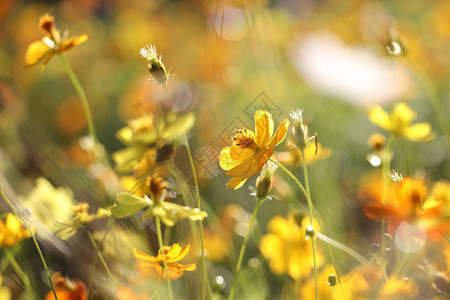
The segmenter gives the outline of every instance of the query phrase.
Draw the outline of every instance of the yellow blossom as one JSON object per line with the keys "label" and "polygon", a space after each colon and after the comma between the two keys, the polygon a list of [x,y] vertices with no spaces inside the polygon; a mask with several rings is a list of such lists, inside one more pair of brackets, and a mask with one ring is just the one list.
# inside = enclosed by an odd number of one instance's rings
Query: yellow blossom
{"label": "yellow blossom", "polygon": [[194,125],[195,119],[194,114],[191,113],[178,117],[174,114],[170,114],[164,119],[155,120],[155,117],[151,114],[146,114],[128,121],[128,125],[117,132],[116,137],[127,147],[111,154],[116,164],[117,171],[121,173],[127,173],[133,171],[139,176],[161,163],[172,158],[175,154],[175,148],[173,144],[177,140]]}
{"label": "yellow blossom", "polygon": [[234,177],[227,183],[227,188],[237,189],[243,185],[247,179],[257,174],[267,162],[273,153],[275,146],[282,142],[286,135],[290,122],[286,119],[281,123],[273,135],[274,125],[271,114],[266,111],[259,110],[255,112],[255,132],[247,129],[237,130],[234,138],[233,136],[233,146],[223,148],[219,156],[220,162],[220,166],[227,171],[225,175]]}
{"label": "yellow blossom", "polygon": [[[177,262],[183,259],[188,253],[190,249],[190,244],[183,248],[177,243],[170,246],[164,246],[164,251],[170,279],[176,279],[182,276],[185,271],[192,271],[196,269],[196,265],[195,263],[184,265]],[[157,257],[151,256],[137,249],[134,249],[134,256],[137,261],[137,265],[140,271],[143,276],[150,276],[161,277],[165,279],[168,277],[164,269],[164,257],[160,248]]]}
{"label": "yellow blossom", "polygon": [[117,218],[121,218],[132,215],[143,209],[146,211],[142,214],[142,218],[148,218],[159,217],[163,223],[169,226],[174,226],[177,221],[181,219],[188,218],[193,221],[197,221],[202,220],[207,217],[207,213],[197,208],[191,208],[166,201],[167,191],[166,189],[167,183],[163,182],[162,178],[152,176],[147,178],[145,183],[147,190],[142,197],[125,192],[119,193],[117,196],[118,205],[112,209],[112,214]]}
{"label": "yellow blossom", "polygon": [[14,215],[8,212],[5,222],[0,221],[0,247],[12,247],[18,243],[22,240],[31,236],[30,232],[27,229],[22,223],[21,220]]}
{"label": "yellow blossom", "polygon": [[[275,160],[284,165],[291,165],[295,167],[303,165],[303,160],[301,150],[296,147],[290,147],[293,148],[289,151],[278,152],[274,154]],[[319,143],[317,145],[317,154],[316,151],[316,145],[314,144],[307,145],[304,151],[306,160],[306,164],[308,165],[317,161],[329,158],[332,154],[332,149],[324,147]]]}
{"label": "yellow blossom", "polygon": [[39,21],[39,27],[44,34],[44,36],[41,41],[36,41],[30,44],[25,55],[26,67],[32,66],[42,61],[41,68],[44,68],[48,61],[52,58],[54,54],[61,53],[70,49],[77,45],[82,43],[90,39],[90,35],[84,34],[70,38],[65,36],[61,37],[55,26],[54,17],[44,14]]}
{"label": "yellow blossom", "polygon": [[431,125],[428,123],[419,123],[411,125],[412,120],[416,117],[416,112],[411,109],[406,103],[401,102],[396,105],[390,115],[379,106],[372,107],[369,111],[369,118],[371,122],[394,135],[400,137],[404,137],[409,140],[417,142],[429,142],[435,138],[435,134],[431,132]]}
{"label": "yellow blossom", "polygon": [[85,203],[80,203],[77,205],[72,206],[72,211],[74,214],[74,216],[70,222],[66,223],[60,223],[60,229],[57,234],[61,239],[66,240],[75,234],[79,227],[86,225],[86,224],[96,220],[109,217],[111,215],[111,211],[103,208],[99,208],[95,214],[89,214],[88,212],[89,204]]}
{"label": "yellow blossom", "polygon": [[[260,248],[262,255],[270,260],[270,267],[273,273],[279,275],[284,273],[288,273],[290,277],[296,280],[309,275],[314,267],[313,255],[309,237],[306,236],[304,227],[302,227],[297,223],[291,214],[287,219],[280,216],[276,216],[270,220],[268,227],[269,233],[263,236],[260,243]],[[319,267],[323,262],[323,256],[316,250],[316,262]]]}

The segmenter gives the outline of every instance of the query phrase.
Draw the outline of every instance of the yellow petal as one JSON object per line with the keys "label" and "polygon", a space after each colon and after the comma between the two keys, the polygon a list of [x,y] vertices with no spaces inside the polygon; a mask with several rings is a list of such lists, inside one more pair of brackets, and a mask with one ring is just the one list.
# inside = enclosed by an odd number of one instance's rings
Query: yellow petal
{"label": "yellow petal", "polygon": [[256,157],[252,156],[239,164],[225,173],[226,176],[241,177],[246,177],[248,178],[256,174],[261,168],[256,160]]}
{"label": "yellow petal", "polygon": [[40,62],[41,61],[48,55],[53,51],[50,47],[43,42],[41,41],[36,41],[29,45],[26,53],[25,56],[26,67],[29,67],[34,65]]}
{"label": "yellow petal", "polygon": [[421,142],[427,142],[431,141],[435,138],[435,134],[431,132],[431,125],[428,123],[419,123],[409,127],[405,130],[404,134],[406,138],[412,141]]}
{"label": "yellow petal", "polygon": [[140,261],[151,263],[155,263],[156,261],[155,257],[149,255],[135,248],[136,249],[133,249],[134,254],[134,258]]}
{"label": "yellow petal", "polygon": [[229,170],[235,167],[242,162],[255,153],[254,151],[248,148],[228,147],[224,147],[221,151],[219,158],[219,163],[223,170]]}
{"label": "yellow petal", "polygon": [[392,124],[389,116],[387,112],[382,109],[381,106],[373,106],[369,111],[369,119],[373,124],[377,125],[383,129],[389,132],[392,128]]}
{"label": "yellow petal", "polygon": [[237,189],[239,188],[246,182],[247,178],[241,177],[234,177],[227,183],[226,187],[229,188]]}
{"label": "yellow petal", "polygon": [[274,125],[273,121],[272,116],[269,112],[260,110],[257,110],[254,115],[255,121],[256,141],[255,141],[257,145],[261,147],[262,146],[267,144],[272,134],[274,129]]}
{"label": "yellow petal", "polygon": [[278,127],[273,138],[275,139],[275,145],[277,145],[283,141],[287,134],[287,133],[290,123],[286,118]]}
{"label": "yellow petal", "polygon": [[69,38],[63,41],[59,44],[59,52],[63,52],[68,50],[79,44],[83,43],[91,38],[90,36],[86,34],[83,34],[78,36]]}

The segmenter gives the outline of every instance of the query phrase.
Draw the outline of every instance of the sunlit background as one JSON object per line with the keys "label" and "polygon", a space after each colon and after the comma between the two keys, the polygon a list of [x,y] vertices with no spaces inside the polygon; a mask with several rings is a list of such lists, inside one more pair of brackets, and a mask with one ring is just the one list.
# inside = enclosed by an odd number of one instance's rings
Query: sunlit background
{"label": "sunlit background", "polygon": [[[28,45],[43,38],[38,26],[39,17],[46,13],[55,17],[56,26],[62,35],[67,29],[69,37],[87,33],[92,38],[64,54],[84,88],[91,107],[98,138],[108,155],[123,148],[115,133],[131,119],[150,112],[158,117],[172,111],[180,115],[195,113],[195,124],[187,133],[199,180],[202,208],[209,214],[204,223],[210,299],[221,299],[229,293],[240,248],[256,201],[248,187],[255,186],[256,175],[238,190],[226,189],[228,179],[219,165],[218,155],[222,148],[230,144],[237,128],[254,128],[254,112],[259,109],[271,112],[276,127],[294,109],[301,108],[310,134],[317,133],[319,143],[328,155],[308,166],[312,196],[326,235],[354,249],[370,260],[380,239],[380,223],[366,216],[363,209],[373,191],[380,188],[380,158],[368,145],[369,136],[374,132],[387,133],[370,122],[366,112],[377,103],[390,112],[395,103],[405,101],[417,114],[416,122],[429,122],[437,137],[429,143],[417,143],[399,138],[394,145],[391,169],[411,178],[424,178],[430,192],[435,183],[450,178],[448,134],[450,62],[450,3],[446,1],[257,0],[213,1],[82,0],[62,1],[38,1],[2,0],[0,5],[0,181],[6,194],[34,225],[51,273],[59,272],[86,285],[90,299],[165,299],[164,284],[148,281],[137,272],[132,250],[136,248],[156,254],[158,247],[154,221],[141,222],[139,217],[116,220],[98,220],[89,225],[117,282],[112,283],[99,261],[85,231],[79,230],[72,238],[62,241],[51,232],[51,221],[71,218],[70,202],[62,204],[66,196],[89,203],[93,209],[115,204],[115,193],[125,188],[121,177],[96,165],[82,104],[57,55],[42,70],[38,65],[26,69],[24,58]],[[267,225],[275,215],[308,214],[306,200],[288,176],[277,170],[272,183],[273,199],[262,204],[244,256],[241,283],[235,299],[314,299],[314,287],[309,285],[311,276],[295,281],[287,274],[274,273],[268,258],[261,254],[260,241],[269,230]],[[397,258],[407,255],[411,265],[400,275],[413,278],[418,290],[398,299],[444,299],[449,296],[449,246],[443,235],[432,240],[425,229],[405,224],[401,228],[407,236],[419,233],[419,244],[407,246],[395,236],[392,242]],[[190,230],[189,221],[183,220],[166,234],[167,244],[191,245],[191,252],[185,260],[197,262],[197,269],[172,282],[176,299],[201,299],[199,251]],[[33,242],[29,239],[10,249],[30,279],[37,298],[41,299],[51,290]],[[162,87],[152,83],[146,61],[139,53],[142,46],[154,44],[172,78],[167,82],[170,98]],[[3,285],[9,289],[14,299],[27,299],[21,281],[7,261],[5,255],[0,254]],[[174,160],[194,195],[194,183],[185,146],[182,141],[178,146]],[[333,250],[341,274],[348,273],[362,265],[343,251]],[[282,160],[289,150],[287,142],[276,147],[275,159]],[[304,179],[301,164],[285,164],[299,178]],[[169,188],[178,193],[179,181],[168,176]],[[31,196],[42,176],[42,194]],[[439,274],[445,282],[443,289],[430,274]],[[1,213],[11,210],[5,202],[0,202]],[[430,101],[430,93],[438,99],[438,107]],[[46,181],[60,189],[58,197]],[[323,246],[322,255],[329,261],[327,250]],[[448,187],[443,197],[449,201]],[[443,124],[437,115],[445,116]]]}

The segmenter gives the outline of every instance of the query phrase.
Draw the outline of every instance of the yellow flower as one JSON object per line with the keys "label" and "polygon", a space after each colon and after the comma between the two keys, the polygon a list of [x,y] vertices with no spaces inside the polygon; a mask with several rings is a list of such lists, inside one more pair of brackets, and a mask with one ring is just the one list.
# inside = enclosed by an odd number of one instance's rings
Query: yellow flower
{"label": "yellow flower", "polygon": [[[303,165],[303,159],[301,154],[301,150],[296,147],[292,147],[292,150],[288,151],[278,152],[274,154],[275,160],[284,165],[291,165],[295,167]],[[329,158],[332,154],[332,149],[323,147],[319,142],[317,145],[317,154],[316,151],[316,145],[312,144],[308,145],[304,150],[306,160],[306,164],[308,165],[317,161]]]}
{"label": "yellow flower", "polygon": [[12,247],[18,243],[22,240],[31,236],[30,232],[26,229],[19,218],[9,212],[7,216],[5,222],[0,221],[0,247]]}
{"label": "yellow flower", "polygon": [[393,111],[390,115],[379,106],[372,107],[369,111],[369,118],[371,122],[394,135],[400,137],[404,137],[409,140],[417,142],[429,142],[435,138],[435,134],[431,132],[431,125],[428,123],[419,123],[411,125],[412,120],[416,117],[416,112],[411,109],[406,103],[401,102],[396,105]]}
{"label": "yellow flower", "polygon": [[[190,249],[189,243],[185,248],[181,248],[177,242],[171,246],[164,246],[164,251],[170,279],[176,279],[182,276],[185,271],[192,271],[196,269],[196,265],[195,263],[184,265],[177,262],[184,258],[188,253]],[[161,275],[164,280],[168,277],[164,269],[164,257],[160,248],[157,257],[151,256],[137,249],[134,249],[134,256],[137,261],[138,268],[143,276],[152,276],[152,272],[155,277],[161,277]]]}
{"label": "yellow flower", "polygon": [[273,153],[275,146],[282,142],[286,135],[290,122],[286,119],[280,124],[273,136],[272,135],[274,127],[272,116],[269,112],[259,110],[255,112],[255,132],[247,129],[238,130],[233,140],[233,146],[223,148],[219,157],[220,161],[220,165],[224,170],[228,170],[225,175],[234,177],[227,183],[227,188],[237,189],[243,185],[247,179],[257,174],[267,162]]}
{"label": "yellow flower", "polygon": [[[299,226],[291,214],[287,220],[280,216],[276,216],[270,220],[268,227],[269,233],[263,236],[260,243],[260,248],[262,255],[270,260],[270,267],[273,273],[279,275],[287,272],[292,279],[297,280],[310,274],[314,266],[311,244],[305,233],[305,228]],[[323,256],[316,250],[316,261],[319,267],[323,261]]]}
{"label": "yellow flower", "polygon": [[36,229],[40,237],[50,238],[49,232],[56,232],[59,228],[58,224],[63,223],[70,222],[72,217],[71,206],[75,204],[72,192],[70,189],[61,187],[56,189],[47,179],[41,177],[36,180],[36,186],[28,196],[24,200],[25,206],[32,211],[31,217],[32,224],[35,224]]}
{"label": "yellow flower", "polygon": [[138,175],[142,175],[147,171],[161,163],[172,158],[175,154],[175,149],[173,143],[178,139],[194,125],[195,119],[194,114],[191,113],[178,117],[174,114],[169,114],[164,120],[156,120],[152,114],[146,114],[128,121],[128,125],[117,132],[116,136],[127,147],[111,154],[116,164],[117,171],[121,173],[127,173],[133,171]]}
{"label": "yellow flower", "polygon": [[119,193],[117,196],[117,201],[119,204],[112,209],[112,214],[117,218],[121,218],[132,215],[143,209],[146,211],[142,214],[142,218],[148,218],[159,217],[163,223],[169,226],[174,226],[177,221],[181,219],[188,218],[193,221],[197,221],[202,220],[207,217],[207,213],[197,208],[191,208],[166,201],[167,191],[166,189],[167,183],[163,182],[162,178],[152,176],[147,178],[145,183],[147,190],[142,197],[125,192]]}
{"label": "yellow flower", "polygon": [[61,239],[66,240],[75,234],[79,227],[83,226],[86,224],[96,220],[109,217],[111,215],[111,211],[103,208],[99,208],[95,214],[91,215],[88,212],[89,204],[85,203],[80,203],[77,205],[72,206],[72,210],[74,214],[74,216],[70,222],[66,223],[60,223],[60,230],[56,233]]}
{"label": "yellow flower", "polygon": [[43,69],[48,62],[53,56],[54,54],[61,53],[70,49],[77,45],[82,43],[90,39],[90,35],[84,34],[69,38],[65,36],[61,37],[55,26],[54,17],[44,14],[39,21],[39,27],[43,32],[45,36],[43,37],[41,41],[37,41],[30,44],[25,55],[26,67],[32,66],[42,61],[41,69]]}
{"label": "yellow flower", "polygon": [[413,281],[406,278],[400,278],[395,276],[391,276],[385,283],[379,294],[381,299],[396,299],[413,298],[417,295],[418,291],[417,287]]}

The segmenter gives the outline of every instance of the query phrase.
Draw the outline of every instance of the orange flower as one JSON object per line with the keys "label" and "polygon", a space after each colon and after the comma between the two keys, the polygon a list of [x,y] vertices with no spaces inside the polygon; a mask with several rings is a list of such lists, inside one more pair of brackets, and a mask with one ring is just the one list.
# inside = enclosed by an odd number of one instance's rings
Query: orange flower
{"label": "orange flower", "polygon": [[39,27],[43,32],[45,36],[43,37],[41,41],[37,41],[30,44],[25,55],[26,67],[32,66],[42,61],[42,70],[55,53],[61,53],[70,49],[77,45],[82,43],[90,39],[90,36],[86,34],[68,38],[63,35],[62,39],[55,27],[54,17],[44,14],[39,21]]}
{"label": "orange flower", "polygon": [[[176,279],[182,276],[185,271],[192,271],[196,269],[196,263],[184,265],[176,262],[185,257],[188,253],[190,249],[189,243],[185,248],[181,248],[178,243],[171,246],[164,246],[164,251],[170,279]],[[167,275],[164,269],[164,258],[160,249],[156,257],[154,257],[149,255],[139,250],[134,249],[134,256],[137,261],[137,265],[140,271],[143,276],[151,276],[152,274],[158,276],[162,276],[163,279],[167,278]]]}
{"label": "orange flower", "polygon": [[[78,281],[73,281],[67,278],[61,276],[60,272],[53,274],[52,279],[55,288],[56,294],[59,300],[83,300],[87,299],[87,295],[86,286],[82,282]],[[53,291],[50,291],[46,296],[44,300],[53,300],[54,296]]]}
{"label": "orange flower", "polygon": [[285,139],[290,122],[286,119],[282,122],[277,129],[274,135],[272,135],[274,128],[272,117],[270,113],[266,111],[259,110],[255,112],[255,132],[247,129],[237,130],[234,138],[233,136],[233,146],[223,148],[219,157],[220,161],[220,165],[224,170],[228,170],[225,175],[234,177],[227,183],[227,188],[239,189],[247,179],[257,174],[267,162],[272,155],[275,147]]}
{"label": "orange flower", "polygon": [[0,247],[11,247],[19,243],[23,239],[27,238],[31,236],[29,231],[24,227],[19,218],[9,212],[7,216],[5,222],[0,221]]}

